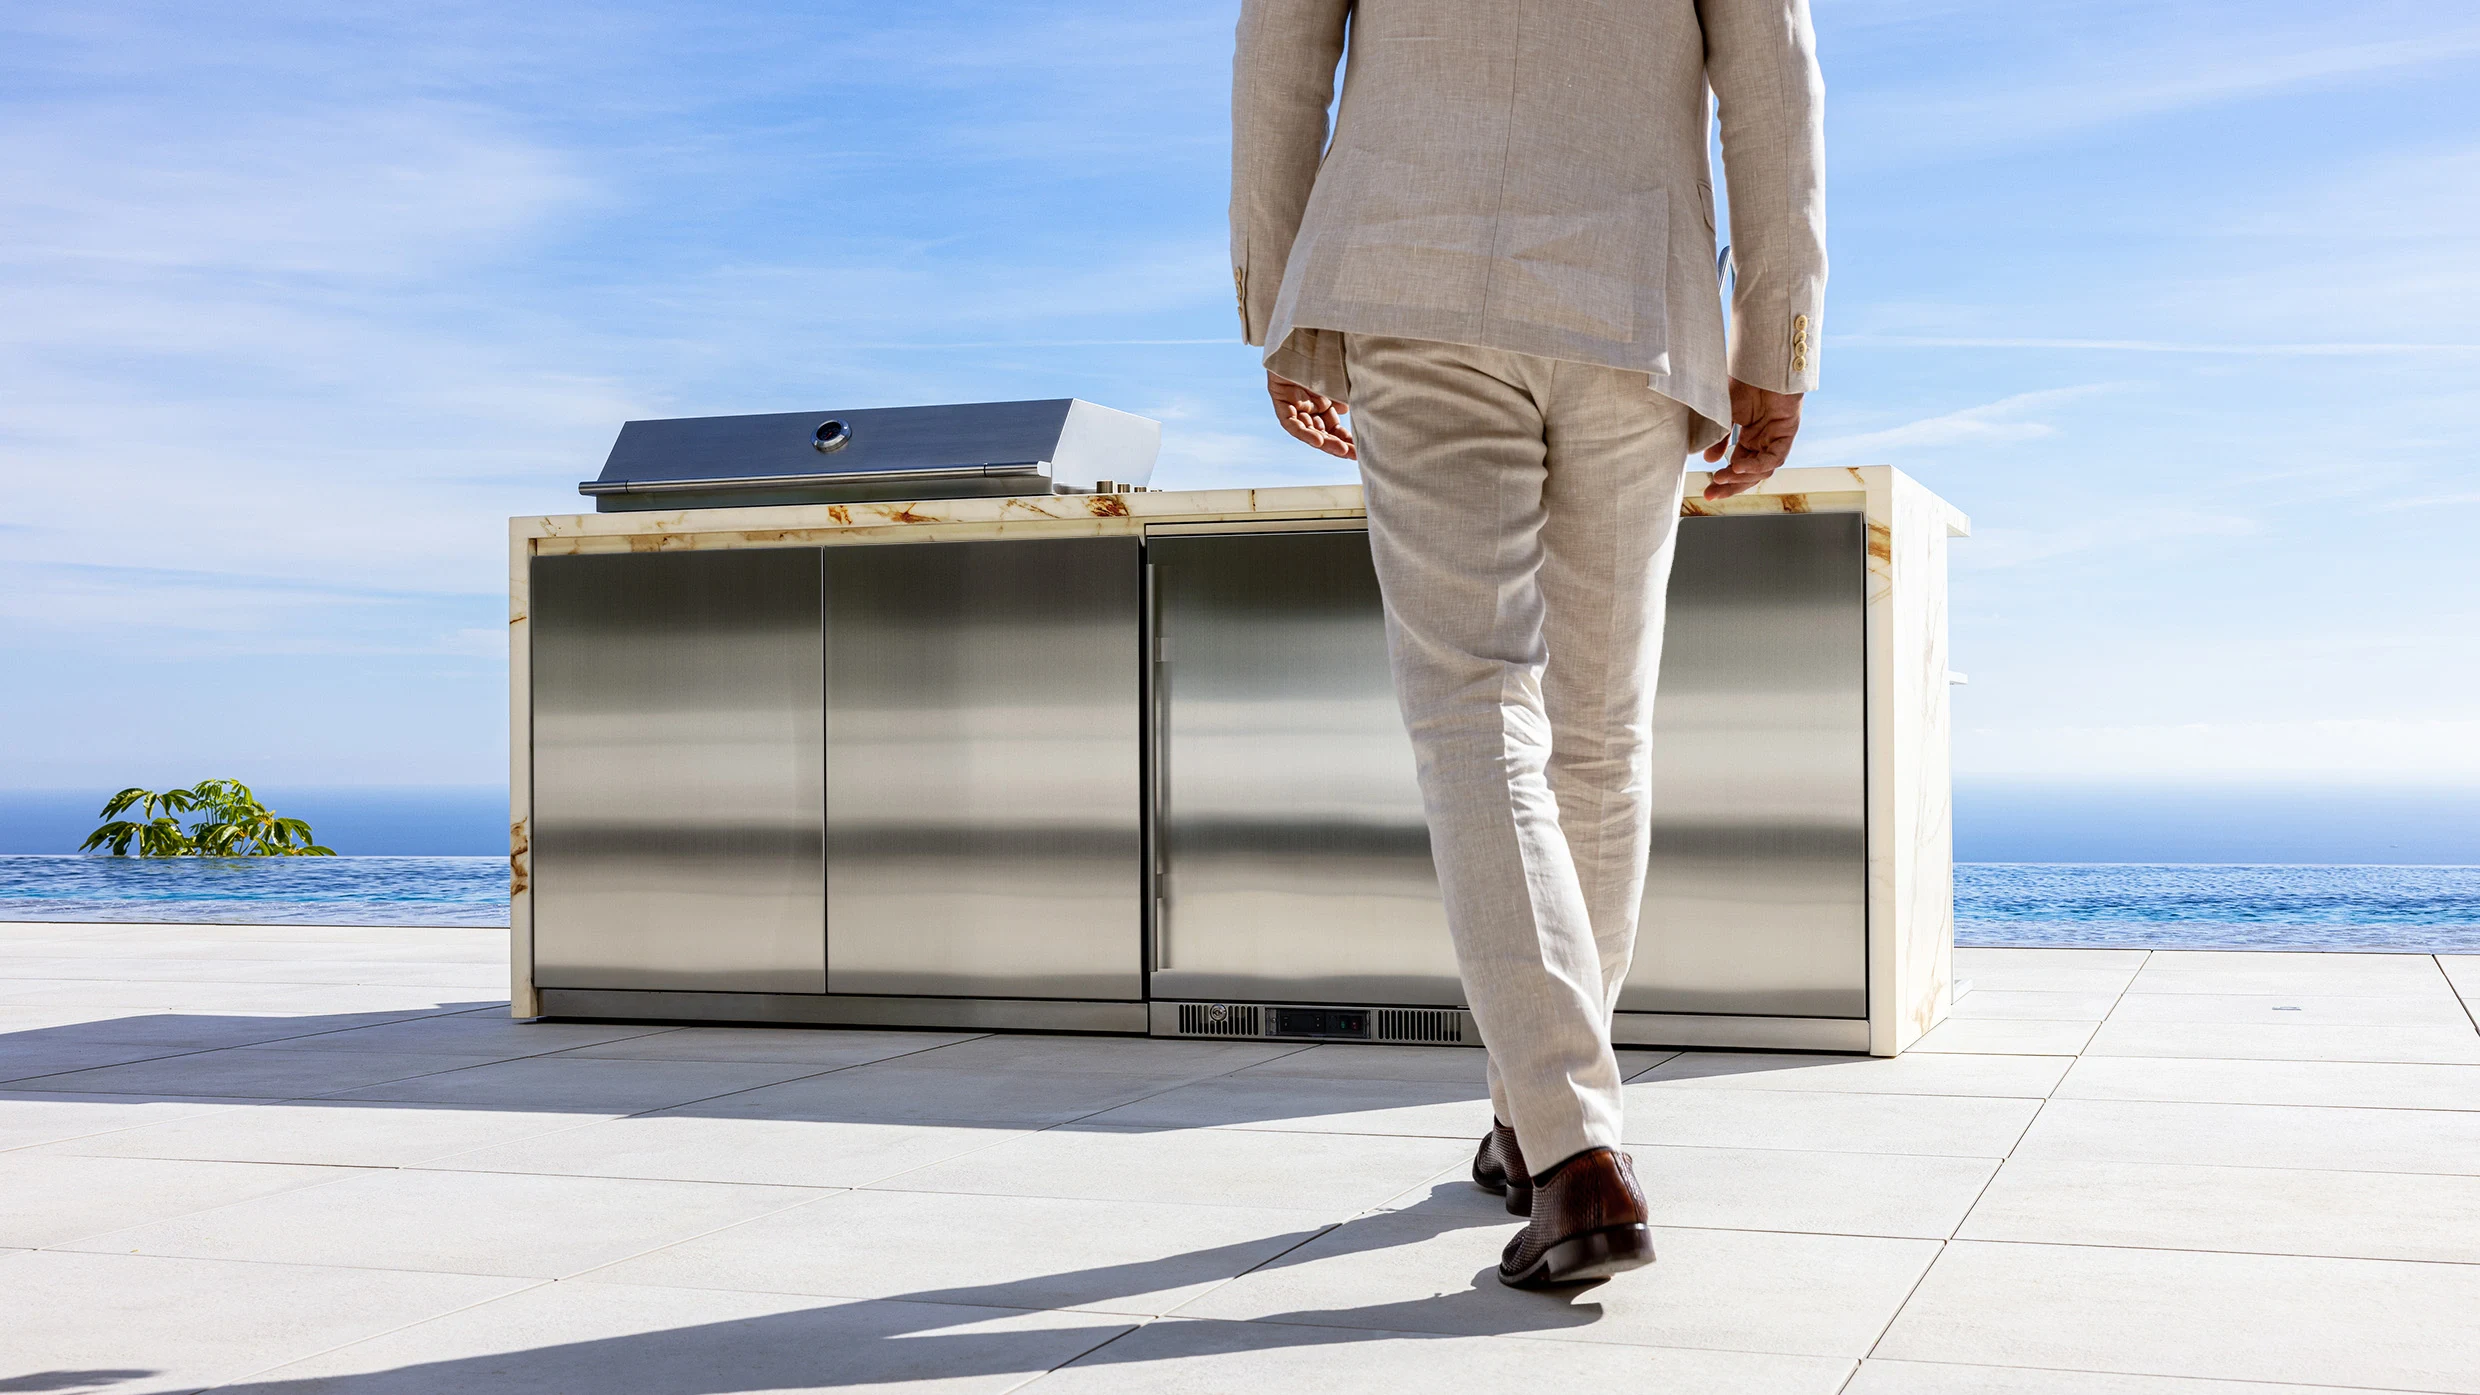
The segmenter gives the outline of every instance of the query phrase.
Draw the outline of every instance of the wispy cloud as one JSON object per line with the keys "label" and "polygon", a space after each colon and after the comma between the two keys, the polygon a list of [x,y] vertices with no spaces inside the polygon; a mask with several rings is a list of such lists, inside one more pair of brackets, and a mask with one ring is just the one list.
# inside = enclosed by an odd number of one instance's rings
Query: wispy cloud
{"label": "wispy cloud", "polygon": [[2366,511],[2382,513],[2480,504],[2480,490],[2422,495],[2386,500],[2369,505]]}
{"label": "wispy cloud", "polygon": [[1960,446],[1992,446],[2035,440],[2057,434],[2056,424],[2039,418],[2049,409],[2125,386],[2105,383],[2036,390],[1882,429],[1802,443],[1798,448],[1799,464],[1839,464],[1863,458],[1892,457],[1914,452]]}
{"label": "wispy cloud", "polygon": [[[1950,67],[1913,84],[1876,86],[1845,103],[1844,111],[1864,129],[1863,160],[1904,163],[2022,147],[2174,113],[2275,97],[2303,90],[2389,79],[2480,57],[2480,31],[2465,16],[2429,7],[2398,8],[2382,14],[2339,11],[2269,23],[2257,7],[2167,9],[2149,4],[2076,3],[2026,4],[1983,13],[2001,16],[1989,42],[2008,48],[2002,78],[1975,80]],[[1916,21],[1954,32],[1950,12],[1930,7]],[[2099,32],[2124,39],[2097,45],[2088,39]]]}
{"label": "wispy cloud", "polygon": [[2242,537],[2262,532],[2262,524],[2253,516],[2232,511],[2216,511],[2169,503],[2117,509],[2046,529],[1976,523],[1971,546],[1957,551],[1952,564],[1961,572],[1977,573],[2026,568],[2084,554],[2106,551],[2136,551],[2201,539]]}

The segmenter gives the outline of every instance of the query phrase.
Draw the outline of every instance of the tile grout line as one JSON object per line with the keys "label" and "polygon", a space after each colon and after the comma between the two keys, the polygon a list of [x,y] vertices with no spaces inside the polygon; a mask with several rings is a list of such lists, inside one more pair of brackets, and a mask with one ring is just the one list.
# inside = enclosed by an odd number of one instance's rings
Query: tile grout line
{"label": "tile grout line", "polygon": [[1960,1243],[2056,1250],[2082,1250],[2120,1253],[2175,1254],[2220,1257],[2295,1259],[2357,1265],[2416,1265],[2447,1271],[2480,1269],[2480,1260],[2414,1259],[2285,1251],[2209,1249],[2190,1246],[2103,1243],[2088,1241],[2013,1239],[1972,1239]]}
{"label": "tile grout line", "polygon": [[[854,1062],[839,1066],[832,1066],[759,1084],[739,1087],[712,1095],[696,1097],[670,1104],[653,1106],[644,1109],[620,1112],[609,1118],[593,1122],[616,1122],[621,1119],[639,1118],[668,1112],[752,1092],[816,1079],[826,1076],[937,1049],[939,1047],[923,1047],[916,1050],[869,1061]],[[587,1047],[575,1047],[488,1062],[420,1076],[402,1077],[397,1080],[383,1081],[320,1095],[300,1097],[298,1101],[286,1102],[332,1102],[340,1104],[366,1103],[371,1104],[399,1104],[430,1105],[443,1108],[475,1108],[490,1109],[494,1106],[462,1104],[455,1102],[374,1099],[352,1100],[338,1098],[354,1091],[375,1088],[381,1085],[400,1083],[405,1079],[423,1079],[493,1066],[512,1064],[518,1061],[542,1060],[587,1049]],[[574,1058],[584,1060],[612,1061],[616,1063],[657,1064],[675,1063],[624,1057],[581,1057]],[[684,1061],[676,1063],[687,1064],[803,1065],[810,1063],[722,1062]],[[939,1044],[943,1046],[964,1044],[956,1042]],[[657,1032],[647,1035],[661,1035],[665,1033]]]}
{"label": "tile grout line", "polygon": [[[1023,1380],[1005,1387],[996,1395],[1010,1395],[1090,1357],[1111,1345],[1151,1325],[1158,1317],[1139,1315],[1123,1315],[1130,1319],[1130,1326],[1099,1343],[1071,1356],[1057,1365],[1029,1374]],[[1047,1311],[1073,1311],[1069,1310],[1042,1310]]]}
{"label": "tile grout line", "polygon": [[[1916,1278],[1860,1359],[1862,1363],[1873,1358],[1936,1267],[1944,1258],[1947,1251],[2011,1159],[2013,1152],[2029,1134],[2056,1095],[2056,1091],[2072,1073],[2075,1067],[2072,1062],[2052,1085],[2049,1093],[2042,1097],[2034,1112],[2009,1145],[2007,1151],[1976,1193],[1972,1203],[1966,1207],[1947,1237],[1939,1240],[1937,1252]],[[2113,1000],[2110,1010],[2100,1021],[2105,1024],[2149,964],[2153,951],[2148,949]],[[2084,1050],[2079,1050],[2073,1060],[2079,1064],[2084,1058]],[[2097,1024],[2092,1035],[2098,1037],[2101,1026]],[[2088,1049],[2091,1040],[2088,1036],[2086,1044]],[[1858,1369],[1855,1365],[1854,1380]]]}
{"label": "tile grout line", "polygon": [[2426,956],[2446,983],[2448,989],[2462,1009],[2467,1021],[2471,1022],[2476,1033],[2480,1033],[2480,1013],[2475,1013],[2471,999],[2463,994],[2462,990],[2445,967],[2440,954],[2433,953]]}

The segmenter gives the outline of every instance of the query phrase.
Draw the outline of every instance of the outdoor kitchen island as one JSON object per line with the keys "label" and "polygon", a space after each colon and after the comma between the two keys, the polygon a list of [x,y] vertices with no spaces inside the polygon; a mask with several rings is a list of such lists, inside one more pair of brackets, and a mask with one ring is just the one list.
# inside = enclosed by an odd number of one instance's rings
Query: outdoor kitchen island
{"label": "outdoor kitchen island", "polygon": [[[522,518],[511,521],[512,964],[514,1015],[1471,1044],[1389,669],[1357,486],[1153,492],[1104,484],[1092,492],[714,507]],[[1614,1033],[1625,1044],[1898,1053],[1944,1017],[1952,990],[1946,541],[1967,531],[1962,516],[1892,467],[1785,469],[1759,492],[1707,505],[1689,477],[1656,715],[1655,828],[1642,931]]]}

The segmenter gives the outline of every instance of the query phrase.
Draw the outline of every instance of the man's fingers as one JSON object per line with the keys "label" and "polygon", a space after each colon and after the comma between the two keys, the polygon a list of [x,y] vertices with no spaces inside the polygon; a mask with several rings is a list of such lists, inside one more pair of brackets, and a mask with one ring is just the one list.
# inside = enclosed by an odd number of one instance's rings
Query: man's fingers
{"label": "man's fingers", "polygon": [[1278,410],[1278,423],[1287,433],[1303,443],[1340,458],[1356,459],[1354,445],[1348,433],[1338,430],[1327,430],[1321,418],[1294,410]]}

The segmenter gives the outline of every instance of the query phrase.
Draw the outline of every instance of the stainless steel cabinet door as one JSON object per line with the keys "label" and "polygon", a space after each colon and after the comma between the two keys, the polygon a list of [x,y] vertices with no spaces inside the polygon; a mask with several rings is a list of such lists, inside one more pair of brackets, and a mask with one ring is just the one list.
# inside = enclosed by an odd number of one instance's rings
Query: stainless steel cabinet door
{"label": "stainless steel cabinet door", "polygon": [[827,549],[828,987],[837,993],[1134,1000],[1142,995],[1141,580],[1137,540],[1116,538],[843,546]]}
{"label": "stainless steel cabinet door", "polygon": [[1622,1010],[1865,1018],[1866,1014],[1865,525],[1858,513],[1803,516],[1684,519],[1673,573],[1654,726],[1652,855],[1634,965],[1620,995]]}
{"label": "stainless steel cabinet door", "polygon": [[1154,997],[1456,1005],[1462,998],[1435,877],[1413,759],[1392,689],[1379,596],[1364,531],[1167,536],[1148,540],[1159,650],[1156,668],[1158,895]]}
{"label": "stainless steel cabinet door", "polygon": [[545,987],[820,992],[825,988],[819,553],[815,548],[539,558],[531,564],[533,780],[532,869],[535,981]]}

